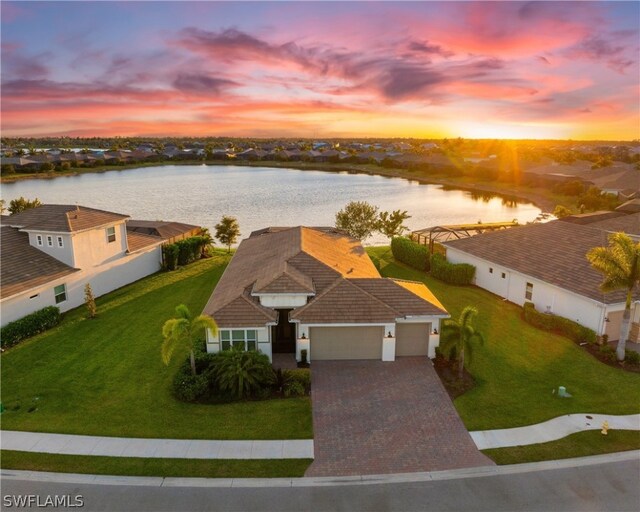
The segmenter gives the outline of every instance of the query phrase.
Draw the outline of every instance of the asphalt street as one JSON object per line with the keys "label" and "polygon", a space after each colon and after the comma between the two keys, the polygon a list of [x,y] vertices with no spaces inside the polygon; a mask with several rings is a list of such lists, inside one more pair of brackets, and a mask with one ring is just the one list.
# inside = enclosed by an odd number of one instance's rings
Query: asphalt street
{"label": "asphalt street", "polygon": [[2,481],[3,510],[29,510],[8,505],[7,496],[38,494],[42,504],[47,496],[68,495],[72,504],[78,495],[82,496],[83,508],[69,508],[57,507],[56,510],[109,511],[291,511],[576,511],[640,511],[640,458],[637,453],[633,459],[573,467],[542,469],[510,473],[463,475],[417,481],[392,481],[412,478],[399,476],[382,479],[380,483],[337,481],[333,483],[327,481],[308,486],[299,478],[292,486],[260,487],[269,483],[261,481],[235,487],[220,487],[213,481],[201,480],[191,486],[171,486],[169,479],[161,483],[133,485],[114,481],[109,485],[39,481],[12,476],[10,470],[4,470]]}

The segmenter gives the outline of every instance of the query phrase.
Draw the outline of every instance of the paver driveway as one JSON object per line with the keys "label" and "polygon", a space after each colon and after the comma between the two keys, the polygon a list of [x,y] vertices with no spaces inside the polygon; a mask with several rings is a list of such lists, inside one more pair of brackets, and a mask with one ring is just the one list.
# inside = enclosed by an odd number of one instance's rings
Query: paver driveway
{"label": "paver driveway", "polygon": [[312,363],[312,395],[315,459],[305,476],[328,476],[393,473],[440,470],[492,465],[492,461],[479,452],[457,413],[430,361],[423,357],[405,357],[392,362],[370,361],[317,361]]}

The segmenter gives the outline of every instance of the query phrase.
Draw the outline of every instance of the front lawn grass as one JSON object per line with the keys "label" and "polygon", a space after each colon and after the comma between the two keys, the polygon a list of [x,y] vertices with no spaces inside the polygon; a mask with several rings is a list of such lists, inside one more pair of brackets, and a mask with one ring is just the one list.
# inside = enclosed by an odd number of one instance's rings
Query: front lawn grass
{"label": "front lawn grass", "polygon": [[215,478],[259,478],[302,477],[313,459],[263,459],[251,460],[229,459],[172,459],[66,455],[3,450],[0,454],[2,459],[2,469],[13,469],[37,471],[104,475]]}
{"label": "front lawn grass", "polygon": [[175,356],[168,368],[162,363],[160,353],[162,323],[174,315],[175,306],[184,302],[194,313],[202,310],[230,258],[225,252],[217,251],[215,256],[172,272],[161,272],[120,289],[98,299],[98,318],[86,320],[84,307],[68,312],[59,326],[18,345],[2,355],[2,401],[6,409],[2,414],[2,429],[123,437],[214,439],[291,439],[312,437],[311,405],[309,398],[241,402],[219,405],[191,404],[175,401],[170,392],[172,379],[184,356]]}
{"label": "front lawn grass", "polygon": [[[388,247],[371,247],[367,251],[384,276],[425,282],[454,318],[458,318],[463,308],[468,305],[476,306],[479,311],[477,326],[487,339],[485,345],[477,349],[468,368],[476,381],[476,386],[453,401],[468,430],[499,429],[533,424],[570,413],[636,414],[640,412],[640,375],[629,373],[603,364],[566,338],[537,329],[524,322],[521,316],[521,308],[477,287],[448,285],[395,261]],[[560,398],[551,392],[564,385],[573,398]]]}
{"label": "front lawn grass", "polygon": [[640,449],[640,432],[627,430],[609,430],[607,436],[603,436],[598,429],[573,434],[562,439],[550,442],[523,446],[482,450],[483,453],[500,465],[512,464],[569,458],[580,457]]}

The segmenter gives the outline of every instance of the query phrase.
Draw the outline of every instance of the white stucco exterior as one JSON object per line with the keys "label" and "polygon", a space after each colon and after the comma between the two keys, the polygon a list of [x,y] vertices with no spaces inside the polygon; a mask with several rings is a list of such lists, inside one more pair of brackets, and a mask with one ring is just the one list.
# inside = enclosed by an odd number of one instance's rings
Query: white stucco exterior
{"label": "white stucco exterior", "polygon": [[[526,302],[532,302],[538,311],[551,313],[569,319],[593,330],[598,334],[605,334],[609,322],[604,321],[609,313],[624,310],[624,303],[607,305],[519,272],[499,266],[494,263],[463,252],[451,247],[447,247],[447,259],[452,263],[467,263],[476,267],[474,284],[518,305],[522,306]],[[527,296],[527,283],[533,286],[529,286],[530,296]]]}
{"label": "white stucco exterior", "polygon": [[254,294],[254,296],[258,296],[261,304],[263,306],[276,309],[279,308],[294,308],[303,306],[307,303],[309,295],[307,294]]}
{"label": "white stucco exterior", "polygon": [[[162,257],[160,244],[132,254],[125,254],[118,258],[100,265],[90,266],[77,272],[4,299],[0,303],[2,325],[6,324],[48,306],[57,306],[64,312],[84,304],[84,288],[86,283],[90,283],[94,296],[98,297],[161,270]],[[54,287],[64,284],[66,289],[66,300],[56,304],[54,292]]]}
{"label": "white stucco exterior", "polygon": [[257,349],[268,356],[270,361],[272,358],[272,347],[270,334],[271,330],[271,325],[266,325],[264,326],[247,326],[231,328],[225,327],[219,328],[217,333],[213,334],[210,329],[207,329],[206,336],[206,348],[208,353],[217,353],[222,350],[220,337],[221,331],[248,330],[257,330]]}

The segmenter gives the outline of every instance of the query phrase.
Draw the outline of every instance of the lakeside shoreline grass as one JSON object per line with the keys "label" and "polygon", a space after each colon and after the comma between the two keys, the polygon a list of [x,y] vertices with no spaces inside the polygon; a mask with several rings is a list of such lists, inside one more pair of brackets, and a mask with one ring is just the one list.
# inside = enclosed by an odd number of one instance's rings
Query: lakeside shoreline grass
{"label": "lakeside shoreline grass", "polygon": [[134,164],[124,164],[117,166],[103,166],[88,168],[78,168],[65,171],[54,171],[42,173],[18,173],[0,178],[0,183],[5,184],[32,179],[51,179],[112,171],[122,171],[153,167],[200,165],[213,166],[231,166],[260,167],[340,173],[366,174],[391,178],[397,178],[472,192],[492,194],[503,198],[532,203],[543,211],[552,212],[555,205],[570,202],[571,198],[559,195],[543,188],[532,188],[506,183],[473,179],[464,176],[456,177],[437,175],[424,176],[410,170],[399,168],[387,168],[372,164],[304,162],[254,161],[215,161],[190,160],[186,161],[174,161],[146,162]]}

